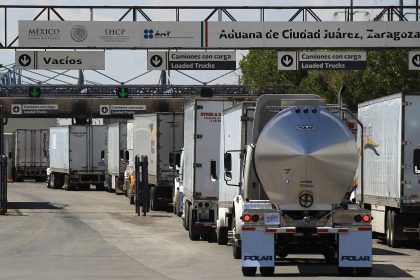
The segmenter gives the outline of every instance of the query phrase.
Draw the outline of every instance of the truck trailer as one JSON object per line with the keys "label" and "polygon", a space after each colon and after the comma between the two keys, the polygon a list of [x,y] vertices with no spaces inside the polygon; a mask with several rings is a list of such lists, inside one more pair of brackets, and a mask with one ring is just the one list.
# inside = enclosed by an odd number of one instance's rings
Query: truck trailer
{"label": "truck trailer", "polygon": [[105,177],[107,144],[107,127],[102,125],[73,125],[69,126],[50,127],[50,140],[49,144],[50,158],[50,174],[47,186],[51,188],[63,188],[67,190],[75,190],[90,189],[91,184],[95,185],[97,190],[103,190]]}
{"label": "truck trailer", "polygon": [[203,99],[195,99],[186,105],[184,112],[184,152],[182,173],[183,175],[183,222],[185,229],[188,229],[190,240],[199,240],[200,236],[204,240],[209,240],[214,238],[217,219],[217,211],[219,195],[219,175],[220,139],[220,132],[221,118],[223,111],[233,105],[232,101],[225,100]]}
{"label": "truck trailer", "polygon": [[172,113],[160,112],[158,113],[134,115],[134,155],[144,156],[148,156],[148,181],[151,188],[150,193],[150,206],[151,210],[170,210],[172,206],[172,201],[174,185],[174,180],[177,173],[170,167],[169,160],[169,156],[171,152],[181,149],[183,144],[183,113]]}
{"label": "truck trailer", "polygon": [[127,149],[127,123],[122,122],[108,125],[108,146],[107,150],[108,154],[107,166],[107,170],[111,180],[110,185],[109,183],[107,191],[111,191],[117,194],[125,194],[124,185],[124,173],[126,169],[127,163],[129,159],[129,153]]}
{"label": "truck trailer", "polygon": [[[238,150],[239,143],[231,146],[236,150],[230,150],[229,144],[223,148],[223,162],[225,185],[219,185],[223,188],[237,188],[237,194],[226,208],[232,212],[223,226],[230,226],[228,237],[232,245],[234,258],[241,258],[242,272],[244,276],[255,276],[258,267],[262,276],[270,276],[274,274],[276,258],[285,258],[290,254],[322,254],[327,262],[338,266],[339,275],[370,275],[372,268],[372,249],[371,218],[370,211],[364,209],[355,203],[344,203],[343,199],[356,174],[357,166],[357,148],[355,138],[347,126],[332,110],[338,111],[343,109],[337,106],[327,106],[324,100],[313,94],[291,95],[261,95],[257,101],[252,119],[252,135],[224,130],[225,137],[223,143],[229,143],[229,137],[245,137],[240,143],[248,142]],[[238,107],[238,114],[235,118],[238,127],[245,126],[240,124],[244,119],[249,119],[251,112]]]}
{"label": "truck trailer", "polygon": [[14,165],[13,172],[15,181],[19,182],[25,179],[35,179],[36,182],[46,181],[46,170],[49,165],[48,149],[49,143],[49,129],[43,129],[33,130],[31,129],[17,129],[14,134]]}
{"label": "truck trailer", "polygon": [[[373,218],[372,225],[373,232],[384,234],[388,245],[392,247],[399,247],[404,240],[419,240],[420,216],[420,136],[419,122],[420,94],[400,93],[362,103],[358,108],[359,119],[364,123],[363,137],[364,165],[364,177],[362,189],[356,191],[358,200],[363,201],[366,208],[371,210]],[[359,137],[361,137],[361,130],[359,129]]]}

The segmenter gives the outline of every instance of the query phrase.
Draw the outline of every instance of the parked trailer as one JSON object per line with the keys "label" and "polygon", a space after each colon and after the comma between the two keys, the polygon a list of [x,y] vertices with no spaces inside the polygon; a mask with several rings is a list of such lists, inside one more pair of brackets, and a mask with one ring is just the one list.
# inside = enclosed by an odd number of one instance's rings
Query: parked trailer
{"label": "parked trailer", "polygon": [[125,194],[124,185],[124,174],[129,157],[129,153],[127,149],[127,123],[121,123],[117,123],[108,125],[108,159],[107,163],[108,167],[107,171],[111,177],[111,182],[108,187],[107,191],[111,191],[117,194]]}
{"label": "parked trailer", "polygon": [[128,155],[128,159],[126,159],[127,163],[124,173],[124,190],[127,195],[128,199],[129,197],[130,204],[134,204],[135,187],[134,160],[134,120],[131,120],[127,121],[127,137],[126,139]]}
{"label": "parked trailer", "polygon": [[358,199],[363,200],[366,208],[371,210],[374,218],[372,223],[373,231],[378,233],[385,234],[387,244],[392,247],[399,247],[402,241],[409,240],[419,240],[420,214],[420,131],[418,124],[420,105],[420,94],[401,93],[365,102],[359,105],[358,112],[360,120],[364,123],[363,147],[364,153],[364,176],[363,193],[358,189]]}
{"label": "parked trailer", "polygon": [[174,179],[176,175],[176,171],[170,168],[169,159],[170,152],[180,150],[183,144],[183,113],[169,113],[161,112],[159,113],[136,115],[134,117],[134,155],[146,155],[148,158],[148,180],[151,187],[150,196],[150,209],[155,210],[163,209],[168,210],[172,207],[172,200],[174,185]]}
{"label": "parked trailer", "polygon": [[48,150],[49,140],[49,130],[42,129],[38,130],[24,129],[17,129],[14,134],[15,139],[14,150],[15,148],[14,157],[14,181],[22,181],[25,179],[35,179],[37,182],[46,180],[46,170],[49,164]]}
{"label": "parked trailer", "polygon": [[[327,262],[337,265],[340,275],[352,275],[355,270],[358,275],[370,275],[372,268],[371,216],[369,211],[361,208],[358,204],[342,203],[343,198],[356,173],[357,165],[357,151],[355,139],[345,122],[338,118],[335,113],[330,112],[331,106],[326,106],[325,101],[314,95],[262,95],[257,101],[253,120],[252,139],[242,150],[243,168],[239,168],[237,163],[233,165],[233,156],[237,151],[224,150],[224,160],[225,178],[227,187],[240,187],[239,194],[232,199],[232,223],[229,236],[231,240],[234,256],[241,259],[243,276],[255,276],[258,267],[263,277],[274,274],[276,256],[284,258],[290,253],[316,253],[324,255]],[[261,193],[257,190],[264,190],[269,199],[261,199]],[[233,182],[234,178],[240,178],[239,182]],[[334,110],[341,109],[335,106]]]}
{"label": "parked trailer", "polygon": [[47,187],[56,188],[63,188],[67,190],[85,189],[89,189],[91,184],[95,185],[97,190],[104,190],[104,174],[106,169],[107,133],[107,127],[102,125],[74,125],[70,126],[50,127],[50,180]]}
{"label": "parked trailer", "polygon": [[189,236],[191,240],[199,240],[201,236],[205,241],[214,237],[217,218],[217,206],[219,195],[218,183],[220,147],[220,134],[221,116],[224,110],[232,106],[234,102],[225,100],[201,99],[196,99],[186,105],[184,112],[185,121],[184,124],[184,152],[183,183],[184,200],[183,204],[184,214],[183,222],[184,226],[189,232]]}

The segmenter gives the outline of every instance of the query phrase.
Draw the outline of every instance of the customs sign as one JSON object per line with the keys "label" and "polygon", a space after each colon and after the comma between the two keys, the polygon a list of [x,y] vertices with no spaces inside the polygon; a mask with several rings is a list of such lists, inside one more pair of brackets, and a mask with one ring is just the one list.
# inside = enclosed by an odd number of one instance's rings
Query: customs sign
{"label": "customs sign", "polygon": [[132,115],[143,112],[146,110],[146,105],[100,105],[99,111],[101,116],[102,115]]}
{"label": "customs sign", "polygon": [[66,70],[105,70],[105,52],[101,51],[82,51],[78,52],[72,51],[15,51],[15,63],[17,68],[22,69],[43,69]]}
{"label": "customs sign", "polygon": [[56,114],[58,111],[58,104],[11,104],[11,114],[14,115],[41,115]]}
{"label": "customs sign", "polygon": [[420,34],[418,22],[397,22],[393,21],[379,22],[370,21],[366,22],[252,22],[248,21],[236,22],[181,22],[173,21],[151,22],[87,21],[19,21],[19,46],[30,48],[55,47],[67,47],[71,48],[84,47],[136,49],[160,49],[164,48],[211,49],[287,48],[394,48],[405,48],[420,47]]}
{"label": "customs sign", "polygon": [[332,51],[326,52],[299,51],[295,52],[278,52],[278,69],[281,70],[358,70],[366,68],[366,52],[336,52]]}

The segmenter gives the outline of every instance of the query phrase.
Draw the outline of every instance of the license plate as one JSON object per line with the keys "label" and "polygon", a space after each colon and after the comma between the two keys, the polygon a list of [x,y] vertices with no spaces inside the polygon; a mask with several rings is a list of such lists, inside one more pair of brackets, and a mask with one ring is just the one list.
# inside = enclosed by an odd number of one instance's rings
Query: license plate
{"label": "license plate", "polygon": [[201,219],[209,219],[209,211],[207,210],[198,210],[198,218]]}

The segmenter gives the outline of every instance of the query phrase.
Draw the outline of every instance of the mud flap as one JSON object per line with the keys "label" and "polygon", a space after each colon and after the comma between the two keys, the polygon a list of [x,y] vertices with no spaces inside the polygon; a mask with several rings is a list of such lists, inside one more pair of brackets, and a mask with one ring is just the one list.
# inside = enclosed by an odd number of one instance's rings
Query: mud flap
{"label": "mud flap", "polygon": [[351,267],[355,268],[360,267],[372,267],[372,231],[349,231],[348,233],[339,235],[339,267]]}
{"label": "mud flap", "polygon": [[275,267],[275,253],[274,234],[256,230],[257,231],[242,230],[241,238],[242,238],[241,246],[242,250],[242,258],[241,263],[242,267]]}

